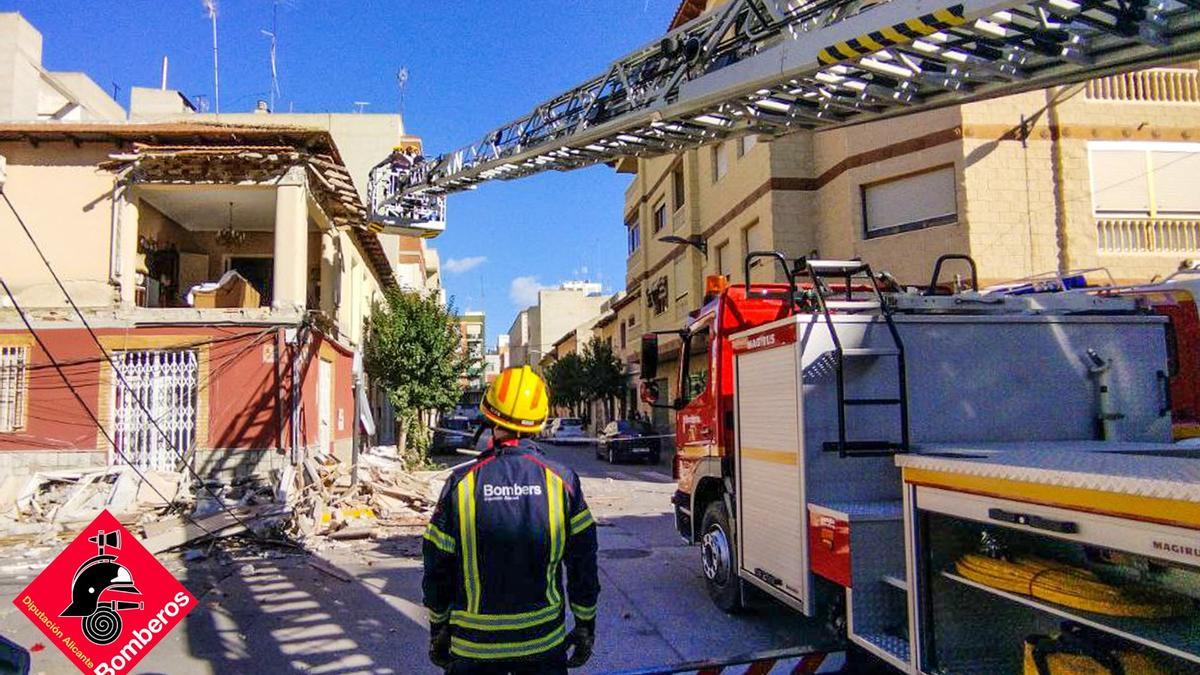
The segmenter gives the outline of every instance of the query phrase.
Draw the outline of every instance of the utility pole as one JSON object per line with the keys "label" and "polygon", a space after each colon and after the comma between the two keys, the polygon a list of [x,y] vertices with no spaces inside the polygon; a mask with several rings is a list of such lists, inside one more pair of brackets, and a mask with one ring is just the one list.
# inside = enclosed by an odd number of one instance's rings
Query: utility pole
{"label": "utility pole", "polygon": [[269,52],[270,69],[269,108],[271,112],[275,112],[276,102],[276,98],[280,93],[278,82],[277,61],[276,55],[277,43],[277,26],[278,10],[279,0],[274,0],[273,7],[272,27],[270,31],[264,30],[259,31],[270,40],[270,54]]}
{"label": "utility pole", "polygon": [[214,102],[214,112],[220,114],[219,95],[218,43],[217,36],[217,0],[202,0],[211,22],[213,55]]}

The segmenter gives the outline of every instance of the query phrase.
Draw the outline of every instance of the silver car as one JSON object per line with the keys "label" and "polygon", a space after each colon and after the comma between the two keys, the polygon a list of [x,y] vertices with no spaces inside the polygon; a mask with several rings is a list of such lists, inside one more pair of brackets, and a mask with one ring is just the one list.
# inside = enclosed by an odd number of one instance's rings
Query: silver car
{"label": "silver car", "polygon": [[589,443],[593,440],[585,432],[582,420],[576,418],[564,417],[554,419],[544,435],[544,440],[551,443],[560,444],[572,444]]}

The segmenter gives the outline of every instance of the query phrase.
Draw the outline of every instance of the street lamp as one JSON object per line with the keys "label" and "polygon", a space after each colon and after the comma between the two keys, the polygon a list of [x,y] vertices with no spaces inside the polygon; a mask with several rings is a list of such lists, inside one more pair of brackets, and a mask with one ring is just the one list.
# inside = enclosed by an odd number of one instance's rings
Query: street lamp
{"label": "street lamp", "polygon": [[694,247],[698,250],[707,258],[707,251],[708,249],[706,240],[701,235],[694,235],[686,238],[675,235],[670,235],[659,238],[659,242],[681,244]]}

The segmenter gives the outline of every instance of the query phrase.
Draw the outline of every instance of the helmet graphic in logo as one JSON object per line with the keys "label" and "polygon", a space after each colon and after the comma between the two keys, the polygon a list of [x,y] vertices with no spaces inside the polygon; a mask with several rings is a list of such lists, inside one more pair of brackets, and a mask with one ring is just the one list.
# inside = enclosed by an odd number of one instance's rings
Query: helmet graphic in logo
{"label": "helmet graphic in logo", "polygon": [[106,552],[106,548],[120,549],[120,532],[99,530],[95,537],[89,537],[88,541],[97,544],[97,554],[80,565],[74,576],[71,587],[71,603],[59,616],[64,617],[83,617],[82,629],[86,638],[96,645],[108,645],[121,635],[122,622],[118,612],[143,608],[143,602],[115,600],[108,596],[113,593],[140,594],[127,567],[116,562],[118,556]]}

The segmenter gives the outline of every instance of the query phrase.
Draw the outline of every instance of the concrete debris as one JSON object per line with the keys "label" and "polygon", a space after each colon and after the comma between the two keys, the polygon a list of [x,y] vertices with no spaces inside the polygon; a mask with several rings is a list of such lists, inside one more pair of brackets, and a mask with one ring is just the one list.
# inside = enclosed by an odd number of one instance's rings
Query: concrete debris
{"label": "concrete debris", "polygon": [[295,483],[281,491],[289,496],[294,515],[291,534],[311,545],[314,539],[325,537],[338,541],[381,537],[389,527],[419,527],[425,525],[436,502],[429,476],[416,475],[405,471],[401,462],[384,454],[368,452],[360,454],[357,475],[351,477],[351,469],[330,455],[305,461],[295,475]]}
{"label": "concrete debris", "polygon": [[390,538],[392,528],[424,527],[432,511],[443,474],[432,472],[406,472],[401,461],[385,452],[362,452],[357,472],[330,454],[314,455],[300,463],[273,470],[269,476],[246,476],[227,481],[212,479],[193,484],[186,472],[142,471],[143,477],[126,465],[94,470],[43,471],[22,479],[7,477],[0,481],[0,546],[61,545],[60,537],[71,535],[106,508],[142,539],[142,543],[153,555],[180,548],[180,558],[187,563],[211,558],[215,544],[248,533],[256,536],[225,545],[267,547],[274,545],[318,551],[330,547],[361,546],[362,540]]}
{"label": "concrete debris", "polygon": [[173,472],[143,471],[144,479],[129,467],[123,465],[88,471],[76,470],[39,472],[26,479],[7,478],[0,486],[0,534],[57,532],[55,525],[77,525],[93,519],[105,508],[123,522],[134,523],[172,507],[185,496],[186,490],[182,474]]}
{"label": "concrete debris", "polygon": [[186,520],[178,516],[171,516],[143,526],[145,537],[142,542],[150,553],[158,553],[211,537],[226,537],[245,532],[249,529],[263,532],[281,524],[290,516],[286,506],[272,504],[249,507],[237,507],[206,517]]}

